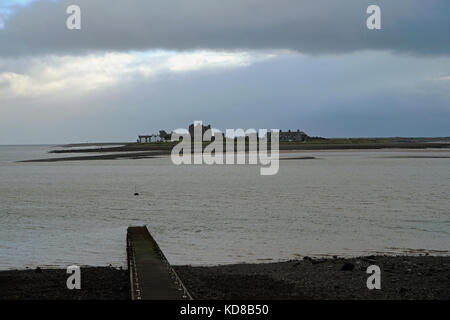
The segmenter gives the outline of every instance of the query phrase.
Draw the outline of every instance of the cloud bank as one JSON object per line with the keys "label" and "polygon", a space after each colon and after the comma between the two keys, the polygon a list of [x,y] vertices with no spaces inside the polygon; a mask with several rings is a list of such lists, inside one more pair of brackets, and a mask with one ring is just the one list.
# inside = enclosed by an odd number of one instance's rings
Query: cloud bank
{"label": "cloud bank", "polygon": [[[135,57],[124,54],[109,54],[101,58],[95,55],[82,64],[74,77],[69,59],[59,57],[37,58],[24,65],[22,59],[12,59],[3,63],[16,66],[16,73],[29,76],[40,91],[61,79],[68,78],[71,89],[60,90],[56,88],[36,94],[25,93],[6,99],[0,93],[0,143],[52,143],[98,141],[133,141],[138,134],[154,133],[161,129],[171,130],[186,127],[192,120],[203,120],[220,129],[231,128],[258,128],[301,129],[309,134],[329,137],[362,136],[448,136],[450,124],[450,81],[444,79],[450,75],[450,58],[405,57],[390,53],[360,52],[349,55],[314,57],[306,55],[284,54],[241,67],[240,63],[226,62],[223,69],[205,67],[193,69],[189,72],[171,71],[166,66],[153,76],[143,77],[145,67],[161,65],[180,66],[168,62],[172,56]],[[82,83],[93,77],[107,75],[115,80],[90,89]],[[104,67],[101,59],[114,59],[114,71]],[[236,61],[234,57],[227,61]]]}
{"label": "cloud bank", "polygon": [[19,8],[6,20],[4,28],[0,32],[0,55],[6,56],[17,55],[73,53],[93,50],[104,51],[122,51],[155,49],[184,50],[206,49],[215,50],[284,49],[313,54],[346,53],[361,50],[387,50],[397,52],[424,55],[450,55],[450,20],[448,16],[450,9],[450,2],[446,0],[376,0],[382,11],[382,30],[372,31],[366,29],[366,8],[374,1],[360,0],[276,0],[154,0],[150,1],[134,0],[122,1],[100,0],[76,0],[82,11],[82,31],[68,31],[65,26],[67,7],[75,2],[71,0],[55,1],[44,0]]}
{"label": "cloud bank", "polygon": [[29,98],[57,94],[69,96],[76,94],[84,94],[108,87],[118,86],[127,82],[143,81],[149,79],[153,79],[168,73],[178,73],[198,71],[219,71],[223,69],[230,70],[234,68],[246,67],[254,63],[266,60],[276,56],[272,53],[250,52],[216,52],[202,51],[179,53],[162,51],[157,52],[123,53],[114,52],[94,55],[76,56],[55,56],[35,57],[28,59],[0,59],[0,91],[1,101],[10,101],[16,98],[31,97]]}

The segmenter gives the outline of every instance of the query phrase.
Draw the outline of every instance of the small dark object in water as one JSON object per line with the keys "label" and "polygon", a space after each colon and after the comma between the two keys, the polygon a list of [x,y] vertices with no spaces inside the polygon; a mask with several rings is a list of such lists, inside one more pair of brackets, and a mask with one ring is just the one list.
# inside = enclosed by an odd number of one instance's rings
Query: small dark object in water
{"label": "small dark object in water", "polygon": [[136,192],[135,194],[134,192],[134,196],[139,196],[139,193]]}
{"label": "small dark object in water", "polygon": [[42,273],[42,269],[39,267],[38,266],[35,270],[36,273]]}

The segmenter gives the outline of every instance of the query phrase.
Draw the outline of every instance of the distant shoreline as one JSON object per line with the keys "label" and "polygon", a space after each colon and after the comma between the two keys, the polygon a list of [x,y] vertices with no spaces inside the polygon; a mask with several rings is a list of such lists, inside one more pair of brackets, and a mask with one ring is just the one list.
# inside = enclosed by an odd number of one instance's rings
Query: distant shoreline
{"label": "distant shoreline", "polygon": [[[328,143],[328,142],[286,143],[280,143],[279,146],[280,151],[301,151],[306,150],[310,151],[337,150],[363,150],[386,149],[398,148],[399,149],[428,149],[426,148],[441,149],[450,148],[450,142],[404,142],[400,141],[386,142],[379,142],[377,139],[372,142],[360,142],[357,140],[351,140],[347,143],[341,143],[341,139],[337,142]],[[127,152],[152,151],[165,152],[169,154],[174,146],[178,143],[174,142],[166,142],[164,143],[134,143],[116,147],[77,149],[61,149],[49,151],[51,153],[57,154],[74,153],[104,153]],[[249,147],[247,142],[246,147],[246,151],[248,151]],[[204,147],[209,144],[210,143],[204,143]]]}
{"label": "distant shoreline", "polygon": [[[146,144],[130,144],[122,146],[99,148],[77,149],[63,149],[53,150],[48,153],[55,154],[81,154],[98,153],[98,155],[89,155],[65,157],[24,160],[18,162],[27,163],[52,162],[75,161],[100,160],[131,159],[139,159],[154,158],[160,156],[167,156],[171,154],[171,151],[175,143],[150,143]],[[450,143],[408,142],[400,142],[382,143],[375,142],[371,143],[349,143],[345,144],[337,143],[280,143],[280,153],[298,152],[311,151],[361,151],[389,149],[395,151],[401,150],[405,151],[409,150],[414,151],[431,149],[450,150]],[[246,148],[248,152],[248,144]],[[305,157],[310,159],[312,157]]]}
{"label": "distant shoreline", "polygon": [[132,159],[139,159],[154,158],[158,156],[165,156],[171,154],[167,152],[142,152],[136,153],[130,152],[132,153],[127,153],[111,154],[103,155],[81,156],[68,157],[54,158],[50,158],[29,160],[17,161],[20,163],[44,163],[55,162],[76,161],[102,160]]}

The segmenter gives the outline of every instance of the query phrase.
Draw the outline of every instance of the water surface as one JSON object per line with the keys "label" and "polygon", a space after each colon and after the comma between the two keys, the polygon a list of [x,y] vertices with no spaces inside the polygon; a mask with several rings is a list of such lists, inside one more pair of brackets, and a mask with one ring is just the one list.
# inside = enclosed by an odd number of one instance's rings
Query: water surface
{"label": "water surface", "polygon": [[[376,253],[396,254],[430,252],[434,254],[448,254],[450,239],[450,159],[448,150],[389,151],[301,152],[300,156],[315,156],[314,160],[282,160],[279,175],[261,177],[257,166],[173,166],[169,157],[135,160],[114,160],[44,163],[17,163],[13,161],[48,157],[49,146],[0,147],[0,269],[46,266],[64,267],[73,264],[126,266],[125,240],[127,225],[147,225],[171,263],[202,265],[286,260],[309,255],[333,255],[352,256]],[[137,187],[140,197],[132,196]],[[438,158],[413,158],[426,155]]]}

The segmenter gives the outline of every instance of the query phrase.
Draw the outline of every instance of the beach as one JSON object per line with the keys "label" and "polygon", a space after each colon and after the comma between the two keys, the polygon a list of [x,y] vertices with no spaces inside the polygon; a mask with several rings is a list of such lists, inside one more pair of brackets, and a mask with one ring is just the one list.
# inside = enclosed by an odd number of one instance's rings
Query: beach
{"label": "beach", "polygon": [[[195,300],[309,300],[374,299],[393,300],[408,299],[431,300],[450,300],[450,257],[428,256],[369,256],[354,258],[339,258],[315,259],[307,257],[301,260],[272,263],[224,265],[220,266],[173,266]],[[16,271],[0,271],[0,300],[123,300],[130,300],[129,271],[108,267],[82,267],[82,290],[67,290],[66,285],[66,269],[39,269]],[[366,273],[367,267],[375,264],[381,268],[381,290],[369,290],[366,285],[366,280],[370,275]]]}
{"label": "beach", "polygon": [[[241,300],[264,299],[302,300],[381,299],[385,300],[414,299],[450,299],[450,257],[414,256],[368,256],[356,258],[337,258],[317,259],[307,258],[285,262],[262,264],[242,264],[226,266],[208,267],[175,267],[178,273],[195,299],[236,299]],[[367,278],[371,275],[365,272],[370,265],[378,265],[381,270],[381,290],[369,290],[366,285]]]}
{"label": "beach", "polygon": [[0,300],[129,300],[130,290],[128,271],[109,267],[82,267],[81,290],[68,290],[66,284],[67,279],[69,276],[64,269],[43,269],[39,268],[24,270],[0,271]]}

